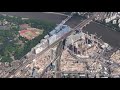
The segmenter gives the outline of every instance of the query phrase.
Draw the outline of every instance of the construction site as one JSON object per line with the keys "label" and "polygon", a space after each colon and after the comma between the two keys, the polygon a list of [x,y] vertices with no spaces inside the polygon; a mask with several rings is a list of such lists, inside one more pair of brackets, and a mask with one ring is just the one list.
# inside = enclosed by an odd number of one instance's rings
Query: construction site
{"label": "construction site", "polygon": [[[75,12],[74,12],[64,20],[53,30],[47,35],[33,48],[31,50],[25,57],[21,58],[21,61],[17,61],[12,64],[9,65],[13,66],[7,70],[6,68],[6,72],[4,69],[4,73],[1,71],[0,77],[17,78],[120,78],[120,48],[116,48],[110,45],[101,39],[101,37],[98,37],[97,34],[91,34],[87,32],[84,32],[83,28],[88,24],[93,21],[93,19],[97,20],[101,20],[103,17],[105,13],[101,12],[98,12],[94,13],[90,16],[84,20],[79,23],[81,24],[79,24],[73,28],[67,25],[62,25],[64,24],[72,17]],[[7,65],[10,66],[6,63],[5,67],[7,68]]]}
{"label": "construction site", "polygon": [[119,65],[120,61],[120,50],[114,51],[112,47],[106,43],[101,40],[100,37],[98,37],[95,35],[90,34],[90,35],[87,33],[83,33],[81,29],[80,31],[76,31],[74,32],[69,36],[65,39],[61,41],[58,45],[48,50],[47,51],[46,53],[33,60],[33,62],[29,64],[22,70],[17,73],[16,73],[14,77],[27,78],[102,78],[119,77],[120,73],[119,74],[120,69]]}

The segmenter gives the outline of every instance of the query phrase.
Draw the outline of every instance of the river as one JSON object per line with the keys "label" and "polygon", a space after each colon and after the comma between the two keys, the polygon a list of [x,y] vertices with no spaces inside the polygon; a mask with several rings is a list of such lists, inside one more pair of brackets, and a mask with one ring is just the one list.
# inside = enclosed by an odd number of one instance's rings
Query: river
{"label": "river", "polygon": [[9,15],[18,16],[26,18],[31,18],[43,20],[51,22],[58,24],[67,17],[65,16],[53,14],[48,14],[40,12],[0,12],[0,14],[5,14]]}
{"label": "river", "polygon": [[[67,17],[65,16],[56,14],[52,14],[48,13],[48,14],[40,12],[0,12],[0,14],[5,14],[9,15],[18,16],[26,18],[31,18],[43,20],[51,22],[58,24]],[[81,22],[81,21],[79,16],[75,16],[72,18],[67,22],[65,23],[68,25],[72,28],[76,26],[77,24]],[[59,13],[61,13],[60,11]]]}
{"label": "river", "polygon": [[91,34],[95,34],[96,33],[98,37],[102,36],[102,38],[101,39],[105,42],[109,44],[114,47],[120,47],[120,32],[115,31],[111,30],[113,29],[107,28],[104,26],[95,22],[92,22],[84,28],[83,29],[84,31],[90,33]]}
{"label": "river", "polygon": [[[101,36],[103,37],[101,39],[105,42],[106,42],[112,46],[115,47],[120,47],[120,32],[112,31],[111,29],[104,27],[104,26],[94,22],[92,22],[84,28],[83,29],[84,31],[89,33],[92,34],[96,33],[98,37]],[[0,12],[0,14],[5,14],[19,16],[23,17],[32,18],[44,20],[56,23],[57,24],[58,24],[67,17],[65,16],[53,14],[47,14],[39,12]],[[79,23],[81,22],[81,21],[78,16],[76,16],[72,18],[71,17],[70,22],[69,20],[66,24],[73,28],[74,27]]]}

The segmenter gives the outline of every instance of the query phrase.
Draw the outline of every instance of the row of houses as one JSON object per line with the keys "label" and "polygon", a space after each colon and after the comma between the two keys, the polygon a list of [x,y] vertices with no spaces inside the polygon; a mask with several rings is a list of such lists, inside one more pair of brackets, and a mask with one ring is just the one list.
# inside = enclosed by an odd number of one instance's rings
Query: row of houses
{"label": "row of houses", "polygon": [[111,13],[113,12],[109,13],[106,19],[105,18],[105,23],[108,23],[112,21],[112,24],[115,24],[113,25],[118,24],[118,27],[120,27],[120,13],[119,12],[117,13],[118,12]]}

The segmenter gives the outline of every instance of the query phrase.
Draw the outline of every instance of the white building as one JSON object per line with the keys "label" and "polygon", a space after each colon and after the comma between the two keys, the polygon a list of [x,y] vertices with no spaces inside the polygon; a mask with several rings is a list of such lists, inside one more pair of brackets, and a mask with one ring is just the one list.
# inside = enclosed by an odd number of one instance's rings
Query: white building
{"label": "white building", "polygon": [[113,20],[113,24],[116,24],[117,20]]}
{"label": "white building", "polygon": [[46,36],[43,37],[46,39],[50,38],[49,37],[48,33]]}
{"label": "white building", "polygon": [[118,25],[119,27],[120,29],[120,24]]}
{"label": "white building", "polygon": [[110,20],[113,20],[117,18],[117,17],[116,13],[114,16],[110,17]]}
{"label": "white building", "polygon": [[40,52],[44,49],[41,47],[35,49],[35,54],[41,53]]}
{"label": "white building", "polygon": [[49,45],[50,45],[56,41],[57,39],[57,37],[55,33],[54,35],[49,38]]}
{"label": "white building", "polygon": [[120,19],[118,19],[118,23],[120,23]]}
{"label": "white building", "polygon": [[110,18],[106,18],[105,21],[107,23],[109,23],[111,21]]}

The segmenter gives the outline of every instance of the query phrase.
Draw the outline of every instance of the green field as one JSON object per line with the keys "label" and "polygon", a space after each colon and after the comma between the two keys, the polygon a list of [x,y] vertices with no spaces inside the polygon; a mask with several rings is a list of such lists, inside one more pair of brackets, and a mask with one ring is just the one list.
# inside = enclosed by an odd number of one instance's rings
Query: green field
{"label": "green field", "polygon": [[[47,22],[48,21],[43,21],[35,19],[22,20],[21,17],[16,17],[2,16],[1,14],[0,19],[1,22],[3,20],[6,19],[6,21],[10,22],[10,29],[8,30],[4,30],[0,29],[0,61],[3,62],[11,62],[13,59],[18,60],[30,51],[31,49],[32,48],[38,44],[43,37],[55,27],[55,23]],[[31,27],[40,29],[44,30],[43,33],[44,34],[42,34],[30,41],[20,36],[19,37],[19,32],[18,32],[20,29],[19,25],[21,24],[29,24]]]}

